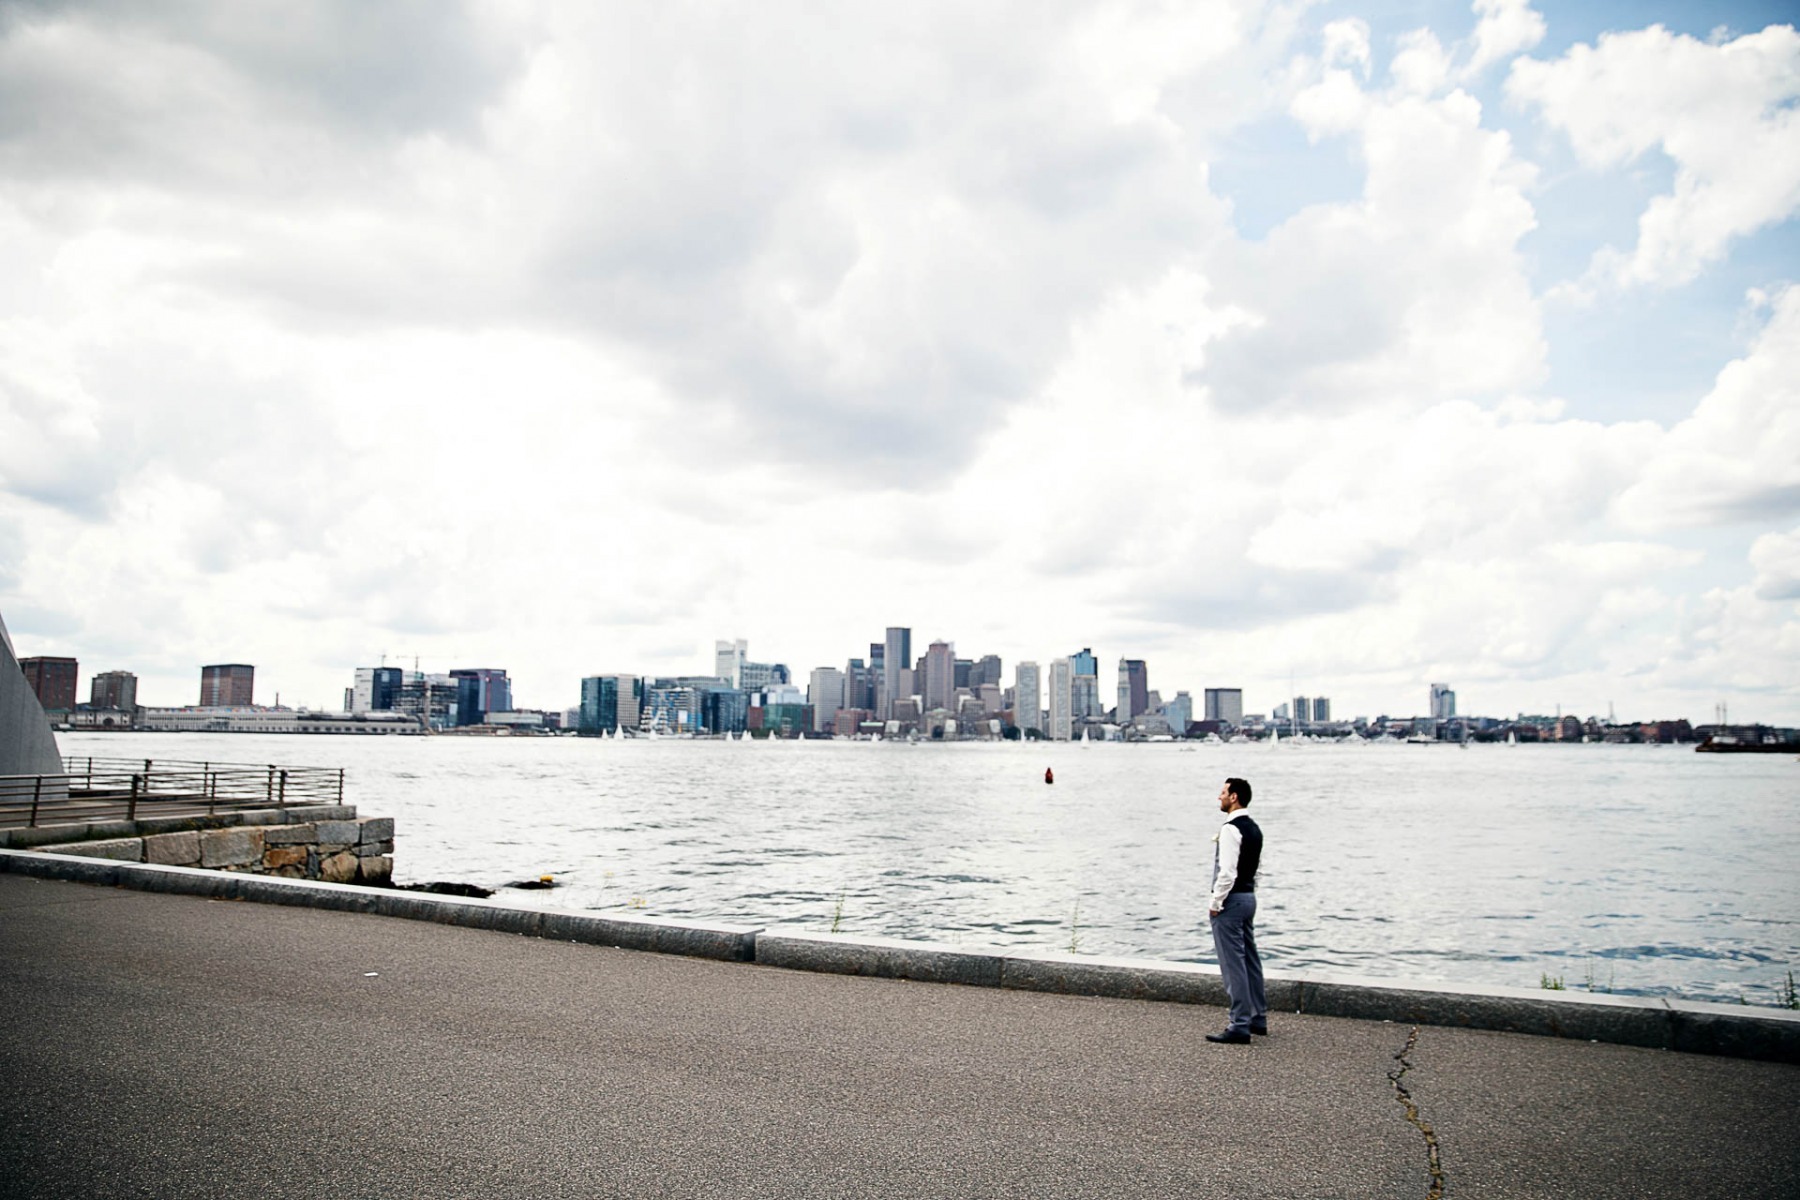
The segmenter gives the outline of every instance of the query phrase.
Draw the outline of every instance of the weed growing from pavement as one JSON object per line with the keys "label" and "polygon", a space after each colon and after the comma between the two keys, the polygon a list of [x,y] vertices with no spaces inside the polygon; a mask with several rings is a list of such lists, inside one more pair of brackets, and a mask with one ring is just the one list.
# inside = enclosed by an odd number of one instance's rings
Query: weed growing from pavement
{"label": "weed growing from pavement", "polygon": [[1597,981],[1597,975],[1594,967],[1590,962],[1585,969],[1585,988],[1590,993],[1612,993],[1614,984],[1616,967],[1612,964],[1608,965],[1605,986],[1600,986]]}
{"label": "weed growing from pavement", "polygon": [[[1789,969],[1784,980],[1777,982],[1774,988],[1775,996],[1772,1006],[1792,1010],[1800,1010],[1800,983],[1793,970]],[[1609,963],[1603,983],[1593,963],[1585,964],[1582,986],[1586,992],[1597,994],[1610,994],[1615,990],[1616,964]],[[1542,990],[1561,991],[1568,990],[1565,977],[1541,972],[1539,985]],[[1750,1006],[1754,1003],[1740,989],[1735,1000],[1740,1006]],[[1714,996],[1709,999],[1729,1004],[1729,1000]],[[1759,999],[1755,1004],[1761,1005],[1769,1002]]]}

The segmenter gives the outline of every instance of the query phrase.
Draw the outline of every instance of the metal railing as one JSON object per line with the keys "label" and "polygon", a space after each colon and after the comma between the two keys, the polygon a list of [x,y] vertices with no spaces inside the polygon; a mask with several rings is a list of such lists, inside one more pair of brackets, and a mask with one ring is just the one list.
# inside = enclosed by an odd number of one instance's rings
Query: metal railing
{"label": "metal railing", "polygon": [[61,774],[0,776],[0,829],[115,819],[137,820],[140,815],[211,815],[219,811],[343,803],[344,775],[342,768],[327,768],[66,756]]}

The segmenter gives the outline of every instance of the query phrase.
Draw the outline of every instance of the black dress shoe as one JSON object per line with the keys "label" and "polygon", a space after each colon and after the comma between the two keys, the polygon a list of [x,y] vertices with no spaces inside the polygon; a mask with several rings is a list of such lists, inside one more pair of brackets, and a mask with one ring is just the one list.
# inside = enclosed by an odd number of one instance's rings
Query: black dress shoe
{"label": "black dress shoe", "polygon": [[1248,1044],[1251,1040],[1251,1034],[1239,1031],[1227,1030],[1221,1033],[1205,1035],[1206,1040],[1213,1043],[1236,1044]]}
{"label": "black dress shoe", "polygon": [[1268,1030],[1266,1023],[1253,1023],[1250,1027],[1250,1034],[1258,1036],[1267,1036]]}

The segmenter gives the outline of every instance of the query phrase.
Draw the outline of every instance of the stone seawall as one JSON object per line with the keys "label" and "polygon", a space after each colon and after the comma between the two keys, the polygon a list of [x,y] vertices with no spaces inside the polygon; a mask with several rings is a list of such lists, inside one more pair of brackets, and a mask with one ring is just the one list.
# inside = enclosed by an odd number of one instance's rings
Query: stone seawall
{"label": "stone seawall", "polygon": [[0,845],[65,855],[164,866],[175,866],[337,883],[389,884],[393,873],[394,827],[393,818],[359,818],[350,806],[317,806],[302,808],[246,811],[210,816],[170,817],[9,830]]}

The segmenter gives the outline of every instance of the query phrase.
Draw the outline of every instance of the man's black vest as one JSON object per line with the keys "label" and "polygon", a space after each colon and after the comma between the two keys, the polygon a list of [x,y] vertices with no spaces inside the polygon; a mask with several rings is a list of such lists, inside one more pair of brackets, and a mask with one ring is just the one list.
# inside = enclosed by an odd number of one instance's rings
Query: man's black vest
{"label": "man's black vest", "polygon": [[1247,814],[1240,813],[1227,822],[1237,827],[1241,837],[1236,877],[1230,892],[1255,892],[1255,879],[1263,843],[1263,838],[1259,828]]}

